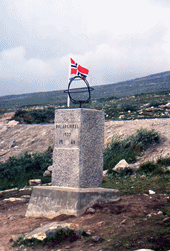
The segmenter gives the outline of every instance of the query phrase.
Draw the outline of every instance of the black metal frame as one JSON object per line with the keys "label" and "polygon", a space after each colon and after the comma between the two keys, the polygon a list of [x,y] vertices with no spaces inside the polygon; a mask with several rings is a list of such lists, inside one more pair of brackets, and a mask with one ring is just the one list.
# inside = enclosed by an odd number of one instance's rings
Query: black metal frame
{"label": "black metal frame", "polygon": [[[71,78],[68,85],[68,90],[65,90],[64,93],[68,93],[69,96],[72,103],[77,104],[79,104],[80,106],[81,109],[81,106],[83,103],[89,103],[91,99],[91,91],[95,90],[93,89],[95,88],[90,87],[88,81],[81,76],[76,76],[72,78]],[[76,100],[72,98],[71,93],[85,93],[83,92],[88,92],[89,94],[89,95],[88,99],[84,100]],[[70,89],[71,83],[75,80],[83,80],[85,83],[87,87],[77,88]]]}

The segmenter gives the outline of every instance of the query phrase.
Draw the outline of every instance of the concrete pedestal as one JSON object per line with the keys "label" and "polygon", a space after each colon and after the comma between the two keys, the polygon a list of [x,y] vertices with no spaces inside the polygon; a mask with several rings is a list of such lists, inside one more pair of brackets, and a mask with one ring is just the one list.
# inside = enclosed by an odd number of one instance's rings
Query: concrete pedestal
{"label": "concrete pedestal", "polygon": [[63,214],[79,216],[85,213],[86,209],[96,204],[101,204],[109,202],[113,202],[119,200],[119,191],[115,189],[95,188],[70,188],[51,186],[46,187],[40,186],[42,187],[34,187],[28,207],[26,214],[26,217],[42,217],[53,218],[61,214]]}

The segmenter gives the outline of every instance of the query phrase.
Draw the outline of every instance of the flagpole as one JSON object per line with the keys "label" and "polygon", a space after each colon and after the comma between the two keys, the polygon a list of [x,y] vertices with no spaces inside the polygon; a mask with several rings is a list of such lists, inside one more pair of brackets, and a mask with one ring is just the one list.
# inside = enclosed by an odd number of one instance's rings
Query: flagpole
{"label": "flagpole", "polygon": [[67,100],[67,107],[70,107],[70,98],[68,93]]}
{"label": "flagpole", "polygon": [[[70,55],[69,58],[69,66],[68,79],[68,83],[69,85],[70,72],[71,67],[70,60]],[[68,93],[67,100],[67,107],[70,107],[70,98]]]}

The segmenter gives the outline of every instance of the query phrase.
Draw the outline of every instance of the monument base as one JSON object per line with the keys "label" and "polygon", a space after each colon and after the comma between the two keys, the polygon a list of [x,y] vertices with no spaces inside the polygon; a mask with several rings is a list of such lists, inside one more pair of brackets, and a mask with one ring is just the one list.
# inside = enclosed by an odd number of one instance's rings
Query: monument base
{"label": "monument base", "polygon": [[113,202],[119,200],[119,191],[115,189],[97,188],[71,188],[51,186],[46,187],[40,186],[42,187],[34,187],[32,193],[26,214],[26,217],[42,217],[53,218],[59,215],[63,214],[79,216],[83,214],[87,209],[87,208],[91,207],[97,203],[102,204],[109,202]]}

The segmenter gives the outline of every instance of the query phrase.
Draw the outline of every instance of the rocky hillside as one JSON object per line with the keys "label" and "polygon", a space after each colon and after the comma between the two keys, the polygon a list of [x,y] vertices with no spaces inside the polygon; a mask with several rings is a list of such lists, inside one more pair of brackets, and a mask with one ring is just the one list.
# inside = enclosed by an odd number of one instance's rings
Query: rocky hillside
{"label": "rocky hillside", "polygon": [[125,138],[130,135],[134,134],[137,130],[143,128],[148,130],[152,130],[153,129],[159,133],[161,137],[160,143],[155,145],[148,149],[142,157],[138,157],[138,164],[148,161],[154,161],[158,159],[159,157],[168,158],[170,157],[170,118],[165,119],[161,118],[159,119],[145,119],[137,120],[139,119],[134,120],[124,121],[109,121],[105,123],[105,145],[106,147],[107,143],[111,141],[112,137],[116,137]]}
{"label": "rocky hillside", "polygon": [[[104,85],[94,86],[94,90],[92,93],[92,100],[94,101],[103,99],[106,100],[110,98],[116,97],[117,98],[130,96],[143,93],[150,93],[165,92],[170,90],[170,71],[166,71],[168,72],[163,72],[151,75],[144,77],[116,83]],[[42,92],[22,94],[16,95],[0,96],[0,110],[9,109],[13,109],[11,110],[18,109],[19,107],[30,106],[35,106],[39,105],[42,106],[47,104],[61,106],[66,105],[67,95],[61,90],[57,90],[59,91],[54,91]]]}
{"label": "rocky hillside", "polygon": [[[31,125],[19,124],[15,121],[8,122],[8,119],[12,117],[13,113],[9,113],[0,117],[0,162],[6,161],[9,157],[14,156],[18,156],[26,152],[30,153],[39,152],[43,152],[47,150],[49,146],[53,146],[54,124],[50,124],[44,125],[41,124],[37,125]],[[160,133],[161,137],[161,141],[159,145],[155,145],[146,152],[144,156],[138,158],[138,163],[142,163],[148,160],[155,160],[160,157],[170,157],[170,118],[162,119],[145,119],[141,120],[117,121],[105,121],[105,146],[111,141],[112,137],[118,136],[124,138],[136,132],[137,129],[144,128],[149,130],[154,129]]]}

